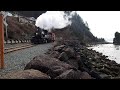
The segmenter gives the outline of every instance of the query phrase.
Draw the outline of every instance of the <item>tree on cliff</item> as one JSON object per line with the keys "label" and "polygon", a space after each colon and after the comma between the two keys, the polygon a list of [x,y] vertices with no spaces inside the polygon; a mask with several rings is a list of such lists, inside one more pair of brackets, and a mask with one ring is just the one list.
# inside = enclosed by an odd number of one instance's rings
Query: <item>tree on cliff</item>
{"label": "tree on cliff", "polygon": [[[90,32],[90,29],[87,22],[84,22],[82,18],[81,19],[80,15],[75,12],[74,14],[70,19],[72,23],[70,28],[71,30],[72,32],[73,30],[74,35],[76,35],[80,40],[80,41],[88,43],[90,42],[94,42],[97,41],[95,36]],[[68,13],[69,13],[69,12],[68,11]]]}
{"label": "tree on cliff", "polygon": [[115,32],[115,38],[113,39],[113,43],[116,44],[120,44],[120,33],[119,32]]}

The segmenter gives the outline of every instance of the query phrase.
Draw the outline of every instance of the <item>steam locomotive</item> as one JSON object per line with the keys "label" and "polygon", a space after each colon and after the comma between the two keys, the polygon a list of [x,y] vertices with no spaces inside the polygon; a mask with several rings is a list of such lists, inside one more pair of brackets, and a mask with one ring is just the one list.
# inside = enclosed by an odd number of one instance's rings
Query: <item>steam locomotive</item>
{"label": "steam locomotive", "polygon": [[31,39],[31,43],[36,44],[48,43],[56,41],[55,40],[55,34],[51,32],[48,32],[48,30],[40,29],[42,28],[37,27],[37,29],[35,33],[34,34]]}

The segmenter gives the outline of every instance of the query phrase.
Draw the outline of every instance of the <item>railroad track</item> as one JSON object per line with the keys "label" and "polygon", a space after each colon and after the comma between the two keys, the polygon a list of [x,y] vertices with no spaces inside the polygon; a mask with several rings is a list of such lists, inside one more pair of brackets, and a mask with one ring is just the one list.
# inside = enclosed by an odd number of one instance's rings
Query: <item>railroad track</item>
{"label": "railroad track", "polygon": [[22,45],[14,47],[9,48],[5,48],[4,50],[4,54],[5,54],[16,51],[23,49],[28,48],[35,46],[36,45],[29,44],[25,44],[27,45]]}

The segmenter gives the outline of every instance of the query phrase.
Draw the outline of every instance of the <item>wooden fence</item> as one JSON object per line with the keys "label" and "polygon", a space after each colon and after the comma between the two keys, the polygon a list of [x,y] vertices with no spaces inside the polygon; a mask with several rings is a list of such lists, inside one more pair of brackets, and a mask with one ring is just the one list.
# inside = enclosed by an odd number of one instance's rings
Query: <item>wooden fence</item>
{"label": "wooden fence", "polygon": [[30,40],[28,39],[26,40],[4,40],[4,44],[11,44],[24,43],[30,43]]}

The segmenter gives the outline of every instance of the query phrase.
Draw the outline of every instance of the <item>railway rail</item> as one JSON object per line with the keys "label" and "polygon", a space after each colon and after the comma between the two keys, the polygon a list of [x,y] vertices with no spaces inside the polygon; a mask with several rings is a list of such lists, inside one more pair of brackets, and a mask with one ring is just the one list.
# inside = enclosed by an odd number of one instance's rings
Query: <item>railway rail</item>
{"label": "railway rail", "polygon": [[27,45],[22,45],[14,47],[6,48],[4,50],[4,54],[5,54],[16,51],[21,50],[27,48],[29,48],[34,46],[36,45],[29,44],[25,44]]}

